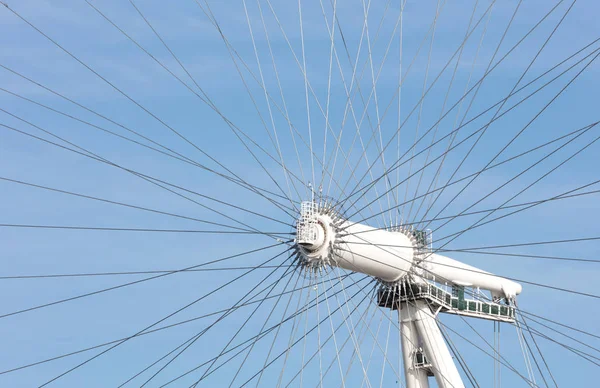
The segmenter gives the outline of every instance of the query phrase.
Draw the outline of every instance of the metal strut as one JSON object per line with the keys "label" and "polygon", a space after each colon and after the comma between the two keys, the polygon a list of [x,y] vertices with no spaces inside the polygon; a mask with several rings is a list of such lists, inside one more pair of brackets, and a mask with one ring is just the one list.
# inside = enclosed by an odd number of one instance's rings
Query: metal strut
{"label": "metal strut", "polygon": [[464,388],[463,382],[445,342],[434,315],[427,303],[423,300],[417,300],[410,302],[401,302],[399,310],[399,320],[402,339],[402,347],[407,388],[429,388],[427,376],[432,373],[435,378],[439,388]]}

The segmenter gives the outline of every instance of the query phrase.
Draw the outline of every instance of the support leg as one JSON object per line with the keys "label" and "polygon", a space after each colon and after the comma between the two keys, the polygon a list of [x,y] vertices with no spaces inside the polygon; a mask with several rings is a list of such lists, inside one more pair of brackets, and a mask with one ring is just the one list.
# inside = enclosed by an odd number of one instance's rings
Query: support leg
{"label": "support leg", "polygon": [[417,300],[406,305],[407,316],[414,324],[419,337],[422,342],[428,362],[432,365],[432,370],[439,388],[465,388],[462,380],[446,344],[436,321],[428,305],[423,300]]}
{"label": "support leg", "polygon": [[414,363],[414,356],[420,346],[419,336],[414,323],[406,307],[406,303],[402,303],[402,307],[398,309],[403,359],[404,370],[407,388],[429,388],[428,378],[426,370],[419,368],[415,368]]}

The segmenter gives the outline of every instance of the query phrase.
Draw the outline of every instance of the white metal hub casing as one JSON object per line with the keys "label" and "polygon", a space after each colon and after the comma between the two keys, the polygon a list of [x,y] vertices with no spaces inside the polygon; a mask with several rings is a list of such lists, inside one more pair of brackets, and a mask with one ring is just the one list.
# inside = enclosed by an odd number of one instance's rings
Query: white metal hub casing
{"label": "white metal hub casing", "polygon": [[297,223],[296,238],[297,245],[306,265],[313,267],[318,267],[322,265],[331,265],[372,276],[386,282],[395,282],[403,278],[412,268],[416,250],[412,240],[403,233],[374,228],[366,225],[340,220],[332,209],[321,209],[315,202],[301,202],[301,214]]}
{"label": "white metal hub casing", "polygon": [[409,273],[413,265],[416,248],[408,237],[402,233],[388,231],[371,227],[366,225],[345,221],[342,225],[335,251],[336,264],[340,267],[353,271],[367,274],[386,282],[395,282],[401,279]]}
{"label": "white metal hub casing", "polygon": [[315,214],[308,222],[304,221],[302,224],[298,223],[297,238],[297,242],[301,251],[309,263],[315,263],[319,261],[327,261],[335,238],[335,230],[333,221],[329,215],[325,214]]}

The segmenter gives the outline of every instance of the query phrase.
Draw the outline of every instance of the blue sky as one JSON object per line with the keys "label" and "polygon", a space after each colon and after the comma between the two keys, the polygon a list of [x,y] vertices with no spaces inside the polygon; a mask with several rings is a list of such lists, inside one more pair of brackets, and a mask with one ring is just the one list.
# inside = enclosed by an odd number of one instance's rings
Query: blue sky
{"label": "blue sky", "polygon": [[[257,63],[242,1],[209,3],[236,58],[235,64],[218,32],[194,1],[171,4],[141,1],[135,3],[225,117],[257,144],[244,140],[265,168],[260,166],[220,116],[84,2],[56,1],[9,2],[10,7],[210,156],[252,185],[282,194],[265,169],[285,192],[299,200],[273,156],[279,160],[273,129],[274,124],[286,167],[295,174],[312,181],[310,153],[304,143],[311,135],[315,154],[331,158],[336,141],[330,133],[324,134],[329,74],[330,39],[319,1],[302,1],[307,80],[315,94],[309,96],[310,122],[307,115],[304,78],[296,60],[302,61],[302,45],[297,4],[282,1],[262,2],[246,2],[261,68]],[[410,153],[417,127],[419,136],[437,123],[454,70],[456,74],[445,105],[446,111],[484,74],[518,1],[495,3],[487,20],[489,1],[479,1],[471,25],[480,21],[461,53],[461,61],[450,60],[465,36],[475,2],[408,2],[404,7],[401,106],[400,154]],[[178,273],[120,289],[0,319],[3,342],[0,365],[2,371],[133,334],[246,271],[242,270]],[[2,276],[113,272],[181,269],[276,243],[270,236],[30,229],[1,227]],[[399,60],[398,2],[371,2],[368,21],[378,105],[370,102],[363,118],[364,103],[356,96],[345,120],[346,86],[353,78],[353,62],[361,43],[358,71],[366,71],[358,86],[367,100],[373,86],[366,37],[361,41],[363,2],[338,2],[336,11],[349,53],[336,30],[328,120],[336,134],[344,124],[333,176],[349,193],[356,184],[349,171],[371,182],[360,141],[364,142],[374,178],[384,173],[376,141],[369,142],[378,112],[381,117],[381,144],[392,143],[384,154],[387,167],[397,159],[397,92]],[[211,169],[231,175],[3,7],[0,11],[1,64],[123,125],[115,125],[1,68],[1,88],[121,135],[134,137],[125,126]],[[199,219],[239,226],[213,209],[262,231],[289,233],[293,228],[177,190],[206,207],[165,191],[125,171],[39,141],[3,127],[0,131],[0,176]],[[64,145],[61,141],[13,117],[18,116],[118,165],[288,223],[294,221],[266,200],[207,171],[115,137],[2,91],[0,97],[0,123]],[[194,221],[0,181],[0,223],[127,228],[210,230],[216,227]],[[446,247],[452,249],[598,236],[596,195],[547,203],[468,232]],[[54,382],[56,386],[111,386],[119,384],[213,322],[205,319],[133,340]],[[595,61],[497,158],[499,162],[596,121],[600,69]],[[598,264],[457,253],[453,257],[504,276],[597,295]],[[144,275],[0,280],[0,315],[148,277]],[[480,170],[590,61],[591,56],[491,125],[454,179]],[[565,1],[486,78],[466,116],[466,121],[507,96],[572,2]],[[518,85],[526,84],[598,37],[597,3],[578,0]],[[595,299],[526,284],[518,304],[523,310],[597,334],[599,308]],[[595,143],[508,204],[541,200],[597,180],[598,147]],[[96,7],[192,89],[194,85],[129,2],[93,2]],[[153,381],[157,386],[216,355],[253,310],[248,307],[221,321]],[[481,174],[441,215],[456,215],[570,139],[566,139]],[[470,210],[490,209],[503,203],[600,135],[594,127]],[[541,338],[537,341],[560,386],[591,386],[596,366]],[[163,323],[172,323],[230,307],[271,271],[261,268]],[[1,386],[37,386],[94,355],[92,351],[0,376]],[[522,3],[493,63],[503,57],[557,2],[531,1]],[[596,241],[511,248],[505,252],[595,259],[599,250]],[[451,336],[483,386],[489,386],[492,360],[463,340]],[[514,327],[502,327],[502,353],[522,373],[526,373]],[[273,337],[269,337],[252,352],[236,384],[240,384],[261,368]],[[508,100],[505,110],[593,51],[597,44]],[[272,299],[261,306],[232,344],[258,333],[274,304]],[[446,182],[473,143],[473,137],[447,155],[439,182]],[[220,266],[255,266],[284,250],[280,247],[230,260]],[[361,347],[365,359],[373,351],[373,385],[379,382],[383,358],[368,334]],[[434,240],[469,227],[481,217],[477,215],[457,219],[434,233]],[[205,381],[211,386],[228,385],[243,356]],[[365,314],[383,344],[389,321],[371,307]],[[443,316],[441,321],[479,345],[486,346],[459,318]],[[439,124],[437,139],[449,133],[468,109],[465,101],[458,116],[455,109]],[[494,109],[460,129],[458,143],[493,117]],[[426,163],[427,151],[398,169],[400,180]],[[445,191],[428,217],[434,216],[462,188],[461,183]],[[286,381],[301,367],[301,349],[290,355]],[[399,188],[399,199],[414,197],[418,176]],[[275,362],[260,384],[273,386],[282,365]],[[522,386],[524,381],[503,369],[503,386]],[[397,362],[398,333],[391,333],[388,357]],[[424,171],[420,194],[434,178],[437,163]],[[470,322],[492,342],[491,322]],[[320,370],[315,362],[306,368],[305,383],[313,383]],[[344,197],[326,175],[324,189],[334,198]],[[432,44],[428,32],[438,4],[441,8]],[[284,349],[291,333],[285,325],[275,350]],[[448,143],[444,141],[432,148],[429,161],[443,153]],[[284,298],[267,324],[275,324],[284,311]],[[597,339],[571,332],[577,339],[597,348]],[[260,82],[260,70],[270,97],[273,121]],[[306,354],[317,349],[318,337],[308,337]],[[357,360],[349,375],[359,381],[363,375]],[[432,131],[416,147],[417,153],[433,141]],[[317,323],[317,312],[312,309],[306,318],[309,325]],[[372,205],[375,212],[389,208],[387,200]],[[305,294],[296,293],[289,304],[304,303]],[[197,372],[180,384],[187,387],[202,375]],[[425,76],[428,93],[418,114]],[[321,356],[330,360],[334,348],[328,344]],[[315,297],[329,280],[326,276],[310,296]],[[385,384],[396,384],[392,371],[387,369]],[[380,195],[388,189],[384,179],[375,186]],[[331,27],[332,6],[328,1],[324,9]],[[321,166],[316,162],[315,181],[321,181]],[[271,63],[270,49],[275,57],[279,81]],[[364,197],[369,202],[378,196],[371,189]],[[283,116],[284,101],[293,130]],[[582,350],[582,344],[555,337]],[[268,40],[257,4],[262,7]],[[382,226],[384,221],[377,217],[370,224]],[[396,172],[390,174],[390,183],[396,183]],[[361,118],[360,137],[354,139]],[[477,48],[486,24],[482,46]],[[320,317],[328,311],[322,303]],[[322,333],[332,333],[328,323]]]}

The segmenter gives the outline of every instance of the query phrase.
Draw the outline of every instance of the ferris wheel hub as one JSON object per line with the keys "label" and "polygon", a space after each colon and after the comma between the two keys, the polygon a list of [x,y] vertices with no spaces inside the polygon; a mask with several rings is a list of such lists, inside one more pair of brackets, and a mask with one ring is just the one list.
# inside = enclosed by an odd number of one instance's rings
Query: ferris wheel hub
{"label": "ferris wheel hub", "polygon": [[318,214],[310,220],[310,222],[298,227],[297,239],[297,243],[302,253],[308,258],[316,260],[324,260],[329,254],[335,238],[335,227],[331,218],[326,214]]}
{"label": "ferris wheel hub", "polygon": [[296,242],[297,257],[302,268],[319,269],[326,266],[338,267],[365,274],[386,282],[396,282],[408,274],[413,266],[416,250],[413,238],[405,234],[352,222],[346,219],[336,204],[326,200],[301,202],[300,215],[296,224]]}
{"label": "ferris wheel hub", "polygon": [[320,271],[325,267],[335,265],[333,257],[338,229],[341,218],[333,205],[325,201],[316,202],[312,201],[306,201],[301,203],[300,215],[296,224],[296,244],[299,263],[302,268],[312,270],[313,272]]}

